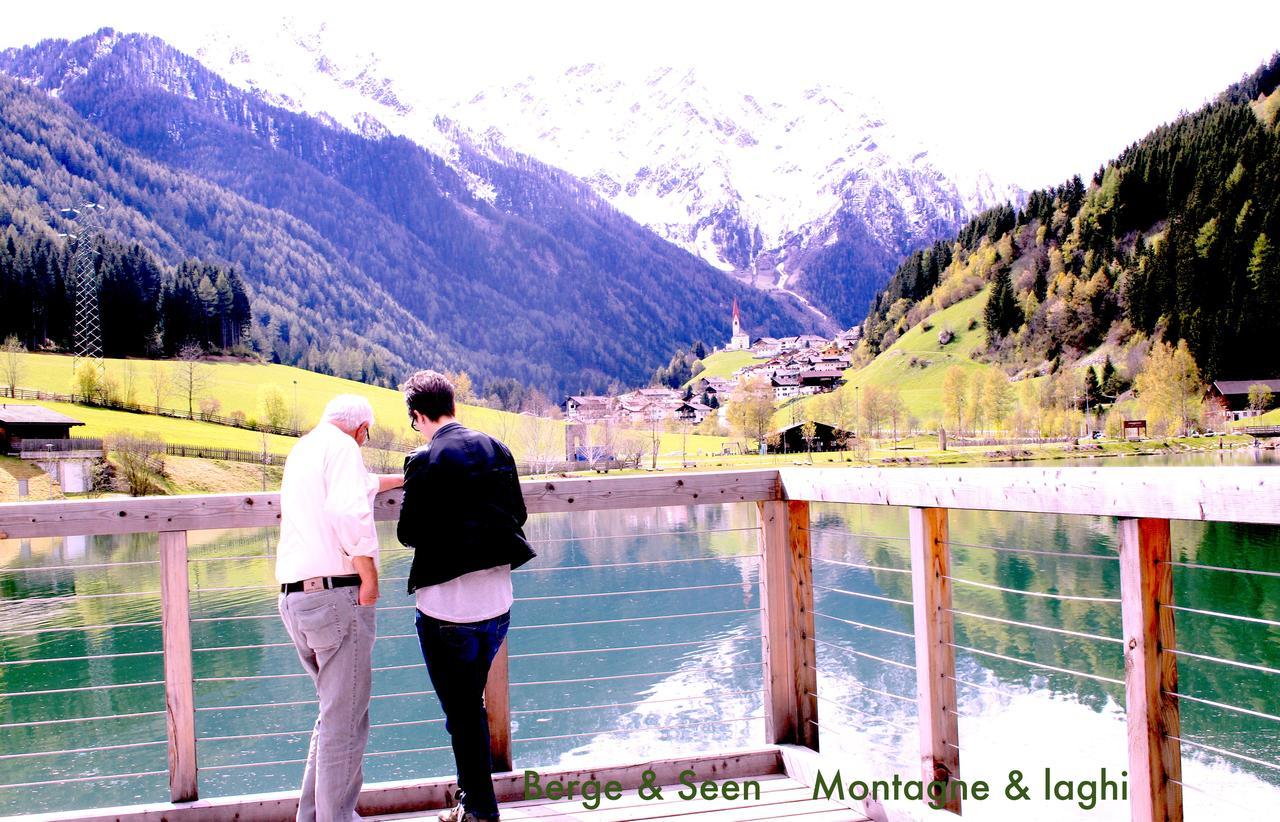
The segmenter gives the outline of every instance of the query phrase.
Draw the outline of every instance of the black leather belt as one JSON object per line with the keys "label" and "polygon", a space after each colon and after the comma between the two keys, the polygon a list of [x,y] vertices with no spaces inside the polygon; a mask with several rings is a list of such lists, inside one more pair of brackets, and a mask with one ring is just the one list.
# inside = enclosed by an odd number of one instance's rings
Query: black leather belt
{"label": "black leather belt", "polygon": [[281,592],[285,594],[307,591],[308,592],[343,587],[359,586],[361,580],[358,575],[343,575],[345,576],[322,577],[315,577],[296,582],[281,584]]}

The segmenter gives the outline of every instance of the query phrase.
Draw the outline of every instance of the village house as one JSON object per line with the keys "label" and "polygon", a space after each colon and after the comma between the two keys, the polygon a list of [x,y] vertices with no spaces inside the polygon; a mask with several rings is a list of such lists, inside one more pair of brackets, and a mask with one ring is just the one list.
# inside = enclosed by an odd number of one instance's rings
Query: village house
{"label": "village house", "polygon": [[1212,399],[1217,399],[1224,402],[1231,419],[1237,420],[1261,414],[1262,410],[1250,409],[1249,392],[1251,387],[1259,384],[1269,389],[1275,398],[1280,399],[1280,378],[1273,379],[1225,380],[1216,381],[1209,387],[1208,396]]}
{"label": "village house", "polygon": [[597,422],[612,418],[617,413],[618,403],[616,398],[604,396],[576,395],[567,397],[564,405],[566,418],[572,421],[585,422]]}

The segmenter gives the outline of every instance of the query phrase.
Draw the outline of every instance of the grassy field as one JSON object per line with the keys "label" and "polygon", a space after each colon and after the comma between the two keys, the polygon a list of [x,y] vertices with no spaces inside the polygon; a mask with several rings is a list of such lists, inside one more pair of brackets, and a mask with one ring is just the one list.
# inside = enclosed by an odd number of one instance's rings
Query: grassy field
{"label": "grassy field", "polygon": [[[374,408],[376,424],[415,443],[417,435],[410,431],[401,392],[281,365],[237,361],[201,363],[207,377],[204,395],[219,399],[219,414],[228,415],[240,410],[249,418],[263,417],[263,399],[272,385],[281,391],[292,416],[296,394],[297,419],[303,431],[314,425],[328,400],[338,393],[354,393],[367,397]],[[75,431],[81,437],[103,437],[122,432],[153,434],[167,442],[258,451],[263,448],[262,434],[254,431],[201,422],[49,402],[40,403],[88,423]],[[459,421],[506,441],[518,456],[531,449],[561,451],[564,442],[562,422],[469,405],[459,405]],[[153,369],[162,368],[170,385],[176,382],[178,362],[158,361],[106,359],[106,374],[121,387],[132,382],[135,403],[154,405]],[[47,354],[23,354],[21,387],[70,394],[74,385],[71,357]],[[690,453],[720,451],[727,439],[690,434],[687,446]],[[661,432],[660,453],[678,455],[682,447],[681,433]],[[293,442],[292,438],[268,435],[268,451],[285,454]],[[161,406],[184,409],[187,399],[174,389],[163,394]]]}
{"label": "grassy field", "polygon": [[[971,375],[986,373],[995,367],[973,361],[970,356],[985,343],[985,330],[981,324],[981,315],[986,302],[986,290],[935,313],[906,333],[865,367],[844,372],[846,383],[840,390],[851,395],[862,387],[873,385],[895,388],[900,392],[908,411],[923,423],[941,418],[943,412],[942,389],[945,374],[952,367],[958,365]],[[949,328],[956,337],[944,346],[939,341],[939,333]],[[802,401],[809,404],[821,398],[813,397]],[[790,421],[790,411],[780,413]]]}
{"label": "grassy field", "polygon": [[728,379],[740,368],[755,363],[764,361],[753,357],[750,351],[720,351],[712,354],[702,360],[704,369],[689,381],[691,383],[703,378],[717,378]]}

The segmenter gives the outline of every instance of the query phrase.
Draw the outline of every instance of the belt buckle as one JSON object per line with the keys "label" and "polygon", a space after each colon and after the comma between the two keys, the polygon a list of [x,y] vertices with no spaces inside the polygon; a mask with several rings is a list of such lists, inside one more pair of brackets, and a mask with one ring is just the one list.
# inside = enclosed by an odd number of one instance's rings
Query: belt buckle
{"label": "belt buckle", "polygon": [[326,589],[324,577],[314,577],[302,580],[302,592],[313,592]]}

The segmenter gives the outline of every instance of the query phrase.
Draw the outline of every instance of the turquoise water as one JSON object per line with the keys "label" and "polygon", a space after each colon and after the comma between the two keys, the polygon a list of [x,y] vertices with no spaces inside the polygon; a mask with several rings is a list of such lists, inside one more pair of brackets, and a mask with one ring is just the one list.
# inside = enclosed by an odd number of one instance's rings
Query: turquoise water
{"label": "turquoise water", "polygon": [[[534,516],[529,529],[541,556],[516,578],[517,602],[510,639],[514,752],[517,767],[591,764],[755,744],[763,741],[759,599],[753,504]],[[0,789],[0,814],[167,800],[164,728],[154,536],[0,541],[0,741],[0,783],[59,783]],[[1035,597],[957,582],[956,628],[957,655],[962,777],[1001,780],[1011,768],[1038,773],[1047,767],[1076,779],[1126,767],[1123,687],[1013,660],[1122,680],[1120,621],[1114,523],[1108,519],[955,512],[951,514],[954,575],[974,583],[1085,599]],[[278,621],[270,578],[274,531],[193,532],[191,574],[201,796],[233,795],[296,788],[314,711],[313,692]],[[914,684],[911,610],[908,566],[905,510],[816,504],[813,508],[821,749],[849,774],[916,776]],[[384,594],[380,607],[371,739],[365,779],[374,782],[449,774],[452,763],[445,733],[412,633],[412,605],[403,588],[408,558],[384,526]],[[1186,791],[1187,819],[1225,811],[1237,819],[1264,818],[1280,799],[1280,770],[1184,746],[1184,781],[1212,796]],[[1174,555],[1191,563],[1280,572],[1280,534],[1273,528],[1210,523],[1174,523]],[[1280,621],[1280,578],[1177,567],[1175,601],[1195,608]],[[1179,612],[1180,649],[1280,670],[1280,628]],[[1182,693],[1268,715],[1280,715],[1280,675],[1194,658],[1179,659]],[[1188,701],[1182,705],[1184,738],[1280,765],[1280,722]],[[992,803],[968,807],[977,819],[1074,819],[1086,813],[1068,802],[1028,805]],[[1128,819],[1127,807],[1116,802],[1088,812],[1089,818]],[[1012,623],[1052,626],[1072,633],[1045,632]],[[993,551],[991,546],[1048,553]]]}

